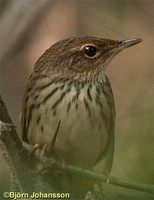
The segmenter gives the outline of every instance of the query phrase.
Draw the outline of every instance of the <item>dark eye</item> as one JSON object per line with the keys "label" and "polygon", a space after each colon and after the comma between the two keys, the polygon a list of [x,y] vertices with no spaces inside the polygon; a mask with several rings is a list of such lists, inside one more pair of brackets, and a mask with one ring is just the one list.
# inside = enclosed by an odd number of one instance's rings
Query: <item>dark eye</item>
{"label": "dark eye", "polygon": [[87,46],[86,46],[84,50],[85,51],[85,55],[89,57],[94,57],[96,55],[97,51],[96,47],[91,45]]}
{"label": "dark eye", "polygon": [[125,41],[123,40],[119,41],[118,44],[119,46],[123,46],[125,43]]}

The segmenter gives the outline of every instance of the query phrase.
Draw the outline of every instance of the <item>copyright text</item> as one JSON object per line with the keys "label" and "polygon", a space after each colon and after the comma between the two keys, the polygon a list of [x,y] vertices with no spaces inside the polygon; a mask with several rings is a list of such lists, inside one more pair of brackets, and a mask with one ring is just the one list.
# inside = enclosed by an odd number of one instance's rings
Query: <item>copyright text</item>
{"label": "copyright text", "polygon": [[24,199],[22,198],[27,199],[29,198],[34,199],[41,199],[39,198],[44,199],[68,199],[70,198],[70,194],[68,193],[54,193],[38,192],[34,192],[30,194],[29,193],[13,192],[4,192],[3,195],[4,198],[7,199],[15,199],[13,200],[20,199]]}

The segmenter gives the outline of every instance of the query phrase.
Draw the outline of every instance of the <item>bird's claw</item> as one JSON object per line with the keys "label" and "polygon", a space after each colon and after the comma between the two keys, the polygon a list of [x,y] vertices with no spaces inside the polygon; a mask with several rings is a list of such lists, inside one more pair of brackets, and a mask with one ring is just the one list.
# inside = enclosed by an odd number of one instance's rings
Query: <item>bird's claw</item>
{"label": "bird's claw", "polygon": [[38,148],[39,150],[39,146],[40,145],[37,144],[33,145],[31,150],[30,150],[28,154],[29,156],[33,155],[36,151]]}
{"label": "bird's claw", "polygon": [[6,123],[0,120],[0,129],[1,133],[3,131],[11,131],[12,128],[18,128],[16,126],[10,123]]}

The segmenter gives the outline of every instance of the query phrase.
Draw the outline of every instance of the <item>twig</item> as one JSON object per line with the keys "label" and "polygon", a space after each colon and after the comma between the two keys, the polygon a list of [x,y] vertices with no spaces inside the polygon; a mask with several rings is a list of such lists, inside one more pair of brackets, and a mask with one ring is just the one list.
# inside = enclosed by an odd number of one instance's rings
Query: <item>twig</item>
{"label": "twig", "polygon": [[52,155],[51,154],[53,153],[54,147],[56,140],[59,130],[61,122],[62,121],[59,121],[55,132],[52,140],[48,148],[48,154]]}
{"label": "twig", "polygon": [[[8,151],[7,153],[7,149],[3,142],[0,140],[0,150],[6,163],[7,163],[7,166],[9,171],[11,182],[11,189],[14,191],[19,191],[19,188],[17,179],[16,174],[13,163],[10,157],[9,156]],[[0,130],[0,136],[1,134],[1,128]]]}
{"label": "twig", "polygon": [[[7,148],[0,149],[3,153],[7,159],[7,164],[10,169],[12,169],[13,172],[17,178],[18,184],[21,192],[31,192],[31,193],[35,191],[52,191],[52,187],[47,183],[44,183],[41,176],[37,174],[36,169],[33,167],[36,165],[37,161],[35,157],[33,156],[28,157],[28,150],[24,149],[15,129],[13,125],[10,132],[6,129],[0,130],[1,132],[0,141],[1,139],[1,146],[2,148],[2,143]],[[0,96],[0,120],[4,123],[14,124],[12,122],[12,121],[9,116],[6,108],[5,105]]]}
{"label": "twig", "polygon": [[[106,178],[106,176],[95,172],[90,170],[83,169],[79,167],[66,164],[61,165],[60,163],[55,160],[47,158],[46,168],[49,170],[63,170],[69,172],[70,172],[73,174],[84,177],[93,179],[94,180],[106,183],[107,176]],[[134,189],[142,192],[146,192],[153,193],[154,191],[154,185],[153,185],[138,183],[127,178],[116,177],[110,176],[109,183],[107,184],[110,184],[127,188],[132,189]],[[43,160],[45,160],[44,158]]]}

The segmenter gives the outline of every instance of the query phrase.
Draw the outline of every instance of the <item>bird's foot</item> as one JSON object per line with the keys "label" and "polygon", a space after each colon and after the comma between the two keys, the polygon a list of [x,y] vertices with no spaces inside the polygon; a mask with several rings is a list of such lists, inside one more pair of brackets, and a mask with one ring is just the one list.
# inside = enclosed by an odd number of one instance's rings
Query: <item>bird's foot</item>
{"label": "bird's foot", "polygon": [[18,128],[16,126],[10,123],[6,123],[0,120],[0,129],[1,133],[3,131],[11,131],[12,128]]}
{"label": "bird's foot", "polygon": [[43,146],[38,145],[40,144],[35,144],[32,146],[29,144],[23,141],[23,146],[27,151],[28,149],[28,156],[34,156],[41,161],[44,160],[47,156],[47,154],[48,144],[44,144]]}
{"label": "bird's foot", "polygon": [[47,159],[45,158],[49,157],[47,156],[48,144],[43,144],[45,145],[41,146],[37,144],[35,144],[32,148],[31,154],[32,152],[34,155],[35,151],[37,155],[36,155],[40,161],[45,162],[43,161]]}
{"label": "bird's foot", "polygon": [[44,144],[42,148],[40,150],[40,158],[45,157],[47,156],[48,148],[48,144]]}
{"label": "bird's foot", "polygon": [[28,156],[34,155],[34,153],[35,153],[38,148],[39,150],[39,144],[36,144],[31,147],[33,148],[29,150]]}

